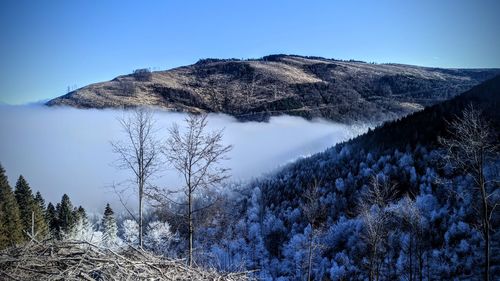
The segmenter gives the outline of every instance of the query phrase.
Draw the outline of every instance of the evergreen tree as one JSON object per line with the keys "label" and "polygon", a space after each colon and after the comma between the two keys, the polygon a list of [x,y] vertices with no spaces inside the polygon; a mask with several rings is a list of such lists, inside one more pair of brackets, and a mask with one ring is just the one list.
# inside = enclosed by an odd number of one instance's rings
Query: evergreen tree
{"label": "evergreen tree", "polygon": [[38,190],[35,196],[35,201],[39,207],[42,211],[45,217],[45,212],[46,208],[45,205],[45,201],[42,196],[40,192]]}
{"label": "evergreen tree", "polygon": [[49,233],[49,223],[46,218],[46,212],[45,201],[40,192],[38,190],[37,192],[34,199],[36,206],[36,212],[40,212],[40,216],[35,216],[35,219],[41,221],[36,221],[36,225],[40,226],[39,227],[37,231],[38,232],[38,236],[36,236],[40,238],[42,237],[46,237]]}
{"label": "evergreen tree", "polygon": [[74,227],[76,232],[81,232],[84,230],[91,230],[92,228],[87,216],[85,209],[81,206],[77,207],[79,208],[75,208],[74,212],[75,222],[75,227]]}
{"label": "evergreen tree", "polygon": [[70,238],[73,239],[83,241],[87,241],[91,242],[94,237],[94,231],[92,226],[89,221],[84,208],[80,205],[77,209],[76,207],[74,211],[75,220],[75,224],[71,231]]}
{"label": "evergreen tree", "polygon": [[113,246],[116,242],[117,238],[117,228],[116,219],[115,219],[113,210],[111,208],[109,203],[108,203],[105,208],[104,215],[101,222],[101,226],[103,234],[103,238],[102,241],[104,245],[104,246],[109,247]]}
{"label": "evergreen tree", "polygon": [[52,203],[49,203],[46,210],[45,215],[45,219],[48,225],[50,235],[55,238],[59,238],[59,226],[56,208],[54,206]]}
{"label": "evergreen tree", "polygon": [[31,206],[34,204],[32,192],[28,184],[22,175],[20,175],[16,183],[15,188],[15,194],[16,200],[19,206],[20,214],[22,225],[23,231],[30,233],[32,221],[32,213]]}
{"label": "evergreen tree", "polygon": [[48,228],[44,216],[43,211],[40,207],[32,193],[32,191],[29,185],[21,174],[16,184],[15,191],[15,195],[17,202],[19,206],[21,220],[23,229],[27,233],[31,233],[33,230],[36,235],[34,238],[41,239],[39,238],[44,238],[47,233]]}
{"label": "evergreen tree", "polygon": [[58,221],[58,239],[62,239],[69,234],[71,230],[75,223],[75,216],[73,210],[73,206],[68,195],[64,194],[62,198],[60,203],[57,205],[56,209]]}
{"label": "evergreen tree", "polygon": [[85,209],[81,206],[77,207],[79,208],[75,208],[75,216],[76,220],[80,219],[84,219],[88,220],[88,219]]}
{"label": "evergreen tree", "polygon": [[22,226],[20,218],[18,205],[13,192],[10,186],[9,187],[7,176],[5,175],[5,171],[0,164],[0,249],[13,245],[22,241]]}

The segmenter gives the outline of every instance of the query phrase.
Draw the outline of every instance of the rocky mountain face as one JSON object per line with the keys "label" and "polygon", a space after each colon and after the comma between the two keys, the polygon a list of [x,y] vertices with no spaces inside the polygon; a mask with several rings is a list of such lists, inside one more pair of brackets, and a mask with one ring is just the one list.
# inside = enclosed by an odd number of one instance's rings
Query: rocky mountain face
{"label": "rocky mountain face", "polygon": [[314,57],[308,57],[289,55],[272,55],[257,59],[244,60],[232,59],[203,59],[195,64],[164,71],[150,72],[146,70],[139,70],[129,75],[120,76],[110,81],[89,85],[52,100],[46,104],[52,106],[64,105],[82,108],[98,108],[131,107],[142,105],[154,106],[174,111],[197,112],[217,112],[229,114],[241,120],[267,120],[270,116],[286,114],[312,118],[318,117],[345,123],[362,122],[378,122],[396,118],[421,109],[426,106],[448,99],[500,73],[500,69],[443,69],[394,64],[375,64],[356,61],[344,61]]}

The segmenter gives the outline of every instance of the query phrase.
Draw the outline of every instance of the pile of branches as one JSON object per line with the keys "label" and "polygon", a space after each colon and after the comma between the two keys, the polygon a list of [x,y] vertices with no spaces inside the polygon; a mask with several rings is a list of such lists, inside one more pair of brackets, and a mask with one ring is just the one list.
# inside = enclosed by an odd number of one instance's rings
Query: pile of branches
{"label": "pile of branches", "polygon": [[42,242],[31,242],[21,247],[12,247],[0,252],[0,280],[90,280],[94,281],[115,280],[238,280],[251,280],[247,273],[218,273],[212,270],[205,270],[186,266],[182,260],[169,260],[135,248],[130,247],[115,251],[110,249],[100,247],[91,243],[80,241],[56,241],[51,240]]}

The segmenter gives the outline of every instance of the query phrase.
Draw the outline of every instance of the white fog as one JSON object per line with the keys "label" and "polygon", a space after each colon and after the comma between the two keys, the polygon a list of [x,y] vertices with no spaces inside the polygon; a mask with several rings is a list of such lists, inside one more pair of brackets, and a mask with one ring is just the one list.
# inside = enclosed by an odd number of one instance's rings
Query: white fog
{"label": "white fog", "polygon": [[[112,164],[118,157],[112,153],[110,141],[125,138],[116,119],[128,113],[117,110],[82,110],[70,108],[50,108],[39,105],[23,106],[11,106],[1,105],[0,110],[0,162],[7,172],[11,186],[15,185],[17,178],[21,174],[26,178],[34,192],[40,191],[47,201],[58,202],[63,194],[67,193],[75,205],[82,205],[90,210],[100,209],[107,201],[119,207],[117,198],[110,188],[111,184],[122,182],[131,175],[126,171],[119,170]],[[350,126],[319,120],[308,121],[302,118],[288,116],[274,117],[267,123],[251,122],[239,122],[230,116],[210,114],[209,119],[209,130],[225,128],[223,141],[234,146],[225,165],[231,168],[231,181],[245,181],[273,171],[285,164],[298,158],[319,152],[339,142],[350,138],[366,131],[368,126]],[[185,115],[178,113],[170,113],[158,110],[155,114],[159,130],[158,136],[165,140],[168,136],[167,128],[175,121],[182,126]],[[166,169],[155,182],[159,186],[177,187],[180,183],[177,174],[172,169]]]}

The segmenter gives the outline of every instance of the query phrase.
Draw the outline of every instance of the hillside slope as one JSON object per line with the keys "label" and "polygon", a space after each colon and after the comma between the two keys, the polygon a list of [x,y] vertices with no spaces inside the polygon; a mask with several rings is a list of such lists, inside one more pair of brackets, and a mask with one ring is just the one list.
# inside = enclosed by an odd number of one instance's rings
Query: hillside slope
{"label": "hillside slope", "polygon": [[500,113],[498,109],[500,108],[500,76],[495,77],[447,101],[428,107],[421,111],[404,117],[398,120],[390,121],[366,133],[351,141],[350,144],[369,151],[374,150],[382,151],[386,149],[397,149],[404,150],[407,145],[414,147],[418,144],[428,146],[432,146],[436,144],[438,136],[447,136],[447,131],[446,127],[448,122],[461,115],[462,110],[470,105],[481,110],[483,114],[497,131],[500,129]]}
{"label": "hillside slope", "polygon": [[141,105],[149,105],[176,111],[199,112],[222,112],[236,117],[241,120],[266,120],[269,116],[285,114],[301,116],[308,118],[320,117],[335,121],[346,122],[384,121],[405,115],[454,96],[499,73],[500,69],[443,69],[394,64],[373,64],[355,61],[342,61],[322,58],[287,55],[273,55],[258,59],[244,60],[230,59],[226,60],[210,59],[201,60],[195,64],[165,71],[149,72],[145,71],[117,77],[111,81],[93,84],[74,91],[48,102],[49,106],[64,105],[82,108],[130,107]]}
{"label": "hillside slope", "polygon": [[[218,237],[212,229],[206,230],[204,239],[217,241],[219,249],[232,249],[232,258],[246,260],[249,268],[261,268],[259,278],[265,280],[299,280],[307,273],[303,265],[310,256],[313,280],[368,280],[374,264],[381,280],[399,280],[403,276],[408,279],[435,280],[479,280],[484,271],[484,241],[479,226],[481,216],[476,212],[480,198],[476,185],[471,178],[445,164],[443,151],[436,145],[436,138],[446,132],[446,120],[451,120],[470,104],[482,110],[498,132],[499,125],[498,100],[500,96],[500,77],[496,77],[452,99],[380,127],[364,135],[307,158],[292,163],[276,173],[257,180],[245,188],[239,201],[227,207],[230,214],[239,214],[234,229],[228,234],[223,226]],[[498,187],[499,158],[497,153],[485,165],[488,172],[486,190],[492,194]],[[491,258],[491,275],[497,277],[500,273],[500,232],[492,231]],[[500,212],[494,212],[491,221],[491,230],[499,230]],[[499,202],[498,196],[491,196],[492,205]],[[379,255],[373,252],[374,246],[380,249]],[[310,245],[319,245],[316,249]]]}

